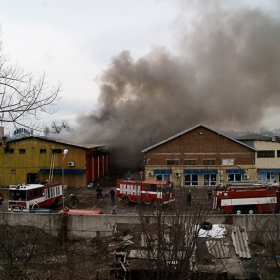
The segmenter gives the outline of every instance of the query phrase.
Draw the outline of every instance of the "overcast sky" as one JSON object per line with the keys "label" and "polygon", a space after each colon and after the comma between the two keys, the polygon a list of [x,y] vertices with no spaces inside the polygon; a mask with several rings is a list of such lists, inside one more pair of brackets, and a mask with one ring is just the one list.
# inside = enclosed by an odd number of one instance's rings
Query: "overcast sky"
{"label": "overcast sky", "polygon": [[12,0],[6,1],[1,0],[0,17],[2,25],[4,53],[9,54],[12,62],[16,62],[27,71],[32,71],[37,77],[46,72],[50,84],[62,83],[64,90],[62,94],[63,98],[58,104],[60,109],[53,119],[75,119],[76,115],[93,109],[99,92],[96,79],[110,63],[112,57],[124,50],[130,50],[134,58],[140,57],[150,51],[153,46],[166,46],[170,48],[176,47],[172,25],[178,14],[178,3],[170,1],[163,1],[143,0],[139,1],[123,0],[107,0],[97,1],[76,0],[28,1]]}
{"label": "overcast sky", "polygon": [[[39,76],[46,72],[50,86],[59,82],[63,85],[62,99],[58,104],[59,110],[56,114],[50,117],[45,116],[41,119],[48,124],[51,119],[57,120],[62,119],[69,120],[74,126],[76,116],[93,110],[97,104],[97,99],[99,94],[98,79],[111,63],[111,59],[125,50],[129,50],[134,60],[147,55],[155,47],[164,46],[175,54],[180,51],[180,43],[181,29],[191,23],[196,14],[185,4],[190,3],[194,4],[198,1],[122,0],[37,0],[0,0],[0,19],[2,27],[2,36],[4,53],[10,56],[11,62],[17,63],[28,72],[33,72],[34,76]],[[231,1],[232,9],[239,5],[257,7],[270,13],[277,13],[278,1],[257,1]],[[274,110],[263,125],[274,126],[278,123],[278,118],[273,118]]]}

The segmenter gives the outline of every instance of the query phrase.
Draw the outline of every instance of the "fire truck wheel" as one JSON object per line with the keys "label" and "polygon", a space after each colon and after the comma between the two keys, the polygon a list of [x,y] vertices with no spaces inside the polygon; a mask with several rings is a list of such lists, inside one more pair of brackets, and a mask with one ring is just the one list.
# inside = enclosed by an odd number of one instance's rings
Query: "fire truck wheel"
{"label": "fire truck wheel", "polygon": [[256,214],[257,212],[255,207],[254,206],[250,206],[246,208],[246,214]]}
{"label": "fire truck wheel", "polygon": [[38,204],[34,204],[32,208],[33,209],[39,209],[39,208]]}
{"label": "fire truck wheel", "polygon": [[123,199],[126,204],[129,204],[130,202],[130,200],[128,196],[125,196]]}
{"label": "fire truck wheel", "polygon": [[233,214],[241,215],[239,214],[244,214],[244,209],[241,207],[235,207],[233,212],[235,213]]}

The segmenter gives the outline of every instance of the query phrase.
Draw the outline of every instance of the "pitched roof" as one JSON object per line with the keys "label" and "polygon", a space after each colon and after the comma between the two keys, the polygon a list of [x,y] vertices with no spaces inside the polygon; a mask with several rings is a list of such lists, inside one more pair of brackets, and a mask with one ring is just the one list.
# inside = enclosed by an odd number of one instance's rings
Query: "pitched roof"
{"label": "pitched roof", "polygon": [[211,129],[203,125],[200,124],[198,125],[183,131],[173,136],[162,141],[147,148],[141,151],[143,153],[148,151],[152,149],[170,141],[191,131],[199,127],[202,127],[207,129],[213,132],[218,134],[219,135],[223,136],[237,143],[255,151],[257,151],[256,149],[249,146],[235,139],[229,137],[225,135]]}
{"label": "pitched roof", "polygon": [[81,144],[65,140],[61,139],[53,138],[45,136],[27,136],[29,137],[25,137],[16,139],[10,139],[6,141],[8,142],[12,142],[21,141],[32,138],[46,141],[53,142],[54,142],[71,146],[78,147],[84,149],[91,149],[93,148],[106,149],[107,147],[103,145],[93,144]]}
{"label": "pitched roof", "polygon": [[247,141],[251,140],[251,141],[255,140],[264,141],[271,141],[272,139],[272,137],[270,136],[266,136],[258,134],[247,134],[249,135],[238,136],[236,139],[240,141],[242,140],[243,141],[247,140]]}

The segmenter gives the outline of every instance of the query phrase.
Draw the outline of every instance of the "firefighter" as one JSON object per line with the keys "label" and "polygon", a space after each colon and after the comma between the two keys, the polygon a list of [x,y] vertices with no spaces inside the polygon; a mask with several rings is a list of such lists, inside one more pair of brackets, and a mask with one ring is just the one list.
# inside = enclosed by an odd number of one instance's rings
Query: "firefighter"
{"label": "firefighter", "polygon": [[71,204],[73,201],[73,205],[77,204],[76,203],[76,201],[78,205],[79,203],[78,196],[75,194],[71,194]]}
{"label": "firefighter", "polygon": [[112,188],[109,193],[111,196],[111,202],[115,202],[115,190]]}
{"label": "firefighter", "polygon": [[190,189],[187,195],[187,204],[191,206],[192,196],[191,191]]}
{"label": "firefighter", "polygon": [[102,193],[102,189],[100,185],[98,184],[96,188],[96,192],[97,198],[98,200],[100,196],[104,199],[104,197]]}
{"label": "firefighter", "polygon": [[212,196],[212,191],[210,190],[208,190],[207,194],[208,200],[210,200]]}

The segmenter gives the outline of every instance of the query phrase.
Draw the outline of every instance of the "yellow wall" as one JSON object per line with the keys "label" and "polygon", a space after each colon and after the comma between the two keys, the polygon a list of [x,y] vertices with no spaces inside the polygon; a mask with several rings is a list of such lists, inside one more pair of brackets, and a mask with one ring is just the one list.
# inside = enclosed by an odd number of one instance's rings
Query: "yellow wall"
{"label": "yellow wall", "polygon": [[[52,149],[68,149],[68,153],[65,157],[64,162],[64,169],[82,169],[86,170],[86,158],[85,149],[64,144],[40,139],[32,137],[6,143],[9,149],[14,149],[14,153],[5,153],[4,146],[0,147],[0,185],[5,186],[12,184],[19,184],[27,182],[27,173],[38,173],[41,168],[42,169],[50,169],[52,154]],[[70,187],[86,186],[86,173],[79,175],[72,175],[64,174],[64,184]],[[54,169],[62,169],[62,163],[63,153],[59,154],[55,154]],[[49,179],[49,174],[40,174],[39,172],[38,177],[39,180],[45,180]],[[61,175],[54,175],[52,182],[53,181],[61,181]],[[75,167],[68,167],[68,162],[75,162]],[[25,149],[25,154],[20,154],[19,149]],[[40,149],[46,149],[46,153],[40,153]]]}

